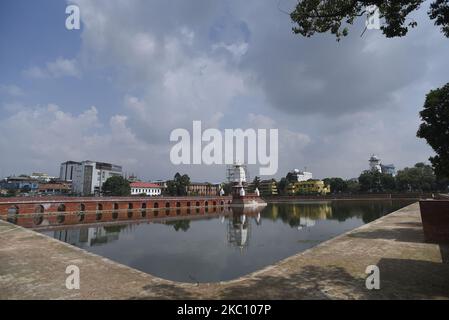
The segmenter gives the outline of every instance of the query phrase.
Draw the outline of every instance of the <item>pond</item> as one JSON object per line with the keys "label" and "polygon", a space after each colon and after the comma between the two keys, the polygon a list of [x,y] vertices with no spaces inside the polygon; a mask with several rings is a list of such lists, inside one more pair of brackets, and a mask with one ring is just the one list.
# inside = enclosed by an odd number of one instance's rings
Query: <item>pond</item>
{"label": "pond", "polygon": [[189,217],[162,220],[131,222],[123,222],[112,224],[99,224],[84,226],[66,226],[40,231],[47,235],[123,264],[165,279],[186,282],[210,282],[230,280],[250,273],[317,245],[322,242],[367,223],[414,202],[398,200],[354,201],[342,201],[281,203],[271,203],[257,210],[232,209],[223,213],[211,216]]}

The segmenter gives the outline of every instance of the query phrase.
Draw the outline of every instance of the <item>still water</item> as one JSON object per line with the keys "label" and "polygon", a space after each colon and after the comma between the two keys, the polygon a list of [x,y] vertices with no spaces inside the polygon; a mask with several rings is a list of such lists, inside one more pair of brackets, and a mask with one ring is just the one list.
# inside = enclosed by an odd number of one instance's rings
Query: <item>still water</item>
{"label": "still water", "polygon": [[163,220],[132,223],[60,228],[41,232],[55,238],[129,266],[162,278],[186,282],[210,282],[228,280],[253,272],[287,257],[312,247],[324,241],[376,219],[411,203],[413,201],[395,201],[343,201],[288,203],[272,203],[260,210],[244,211],[234,209],[230,212],[212,217],[187,218],[180,220]]}

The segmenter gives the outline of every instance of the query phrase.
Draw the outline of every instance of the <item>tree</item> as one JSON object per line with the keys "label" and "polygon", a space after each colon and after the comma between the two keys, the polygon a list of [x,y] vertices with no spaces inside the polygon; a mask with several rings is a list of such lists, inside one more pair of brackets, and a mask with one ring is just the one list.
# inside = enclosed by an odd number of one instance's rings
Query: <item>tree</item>
{"label": "tree", "polygon": [[183,196],[187,195],[187,188],[190,184],[190,178],[187,174],[181,175],[180,173],[176,173],[174,177],[174,180],[171,180],[167,182],[167,193],[172,196]]}
{"label": "tree", "polygon": [[232,192],[232,183],[224,183],[222,187],[223,190],[225,195],[230,195]]}
{"label": "tree", "polygon": [[388,174],[383,173],[376,171],[364,171],[359,177],[360,191],[365,192],[379,192],[390,191],[395,189],[395,182],[394,177]]}
{"label": "tree", "polygon": [[389,192],[394,191],[396,188],[396,183],[395,178],[391,175],[382,173],[380,177],[380,183],[382,190],[382,191]]}
{"label": "tree", "polygon": [[129,196],[131,193],[130,182],[121,176],[112,176],[105,181],[102,187],[102,191],[105,195],[112,196]]}
{"label": "tree", "polygon": [[323,181],[325,184],[330,186],[330,189],[332,193],[337,193],[346,192],[348,188],[348,185],[346,181],[341,178],[335,177],[333,178],[327,178],[323,179]]}
{"label": "tree", "polygon": [[422,122],[417,133],[418,137],[426,139],[427,143],[432,147],[436,154],[436,156],[429,158],[430,161],[435,170],[435,174],[440,178],[449,178],[449,82],[445,86],[431,91],[427,94],[423,109],[420,113],[420,115]]}
{"label": "tree", "polygon": [[360,186],[358,180],[355,179],[351,179],[346,181],[347,185],[347,191],[350,193],[355,193],[359,192],[360,188]]}
{"label": "tree", "polygon": [[287,193],[287,189],[286,191],[289,181],[287,180],[288,179],[284,177],[278,182],[277,187],[278,191],[280,195],[284,195]]}
{"label": "tree", "polygon": [[[417,26],[417,22],[408,18],[409,14],[419,9],[424,0],[391,0],[387,1],[377,0],[299,0],[295,8],[290,14],[291,20],[296,24],[293,28],[293,32],[309,38],[316,33],[321,33],[330,32],[336,36],[337,40],[348,34],[348,26],[353,24],[356,18],[373,14],[373,10],[369,6],[377,6],[379,13],[379,18],[384,21],[380,27],[384,35],[389,38],[405,36],[410,28]],[[441,27],[442,33],[449,38],[449,0],[434,0],[431,4],[428,13],[430,19],[434,20],[434,24]]]}
{"label": "tree", "polygon": [[298,180],[297,181],[297,176],[292,172],[288,172],[286,176],[287,183],[288,182],[297,182]]}
{"label": "tree", "polygon": [[396,183],[398,191],[428,192],[433,191],[437,191],[440,187],[437,182],[437,180],[432,167],[423,163],[417,163],[414,167],[410,168],[407,167],[402,170],[399,170],[396,176]]}

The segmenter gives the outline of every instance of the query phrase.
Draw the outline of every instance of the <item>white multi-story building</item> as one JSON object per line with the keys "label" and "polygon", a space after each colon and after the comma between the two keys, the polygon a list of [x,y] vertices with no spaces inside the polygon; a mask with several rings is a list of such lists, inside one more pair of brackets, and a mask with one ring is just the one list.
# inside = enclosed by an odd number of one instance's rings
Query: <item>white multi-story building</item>
{"label": "white multi-story building", "polygon": [[313,176],[311,172],[301,171],[298,169],[294,169],[291,173],[296,179],[298,182],[303,181],[308,181],[308,180],[313,178]]}
{"label": "white multi-story building", "polygon": [[72,193],[77,194],[84,195],[101,194],[103,183],[109,178],[113,176],[122,176],[122,167],[113,164],[100,162],[91,161],[87,160],[88,161],[79,162],[69,161],[61,164],[60,177],[61,180],[72,182]]}
{"label": "white multi-story building", "polygon": [[73,179],[73,174],[75,169],[83,164],[81,162],[69,161],[63,163],[62,163],[60,167],[60,177],[59,175],[60,180],[65,181],[70,181],[70,183]]}
{"label": "white multi-story building", "polygon": [[156,184],[147,182],[133,182],[130,184],[131,190],[131,195],[139,195],[144,194],[148,196],[157,196],[161,195],[161,191],[162,191],[160,186]]}

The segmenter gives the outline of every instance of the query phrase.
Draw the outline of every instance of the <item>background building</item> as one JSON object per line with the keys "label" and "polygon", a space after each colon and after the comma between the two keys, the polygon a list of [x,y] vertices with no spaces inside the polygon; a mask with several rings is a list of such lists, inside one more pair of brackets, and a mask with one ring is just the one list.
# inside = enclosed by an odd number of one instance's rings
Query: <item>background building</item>
{"label": "background building", "polygon": [[91,161],[88,160],[81,162],[68,161],[61,164],[60,175],[60,179],[64,181],[72,181],[72,192],[75,194],[85,195],[101,194],[101,189],[105,181],[112,176],[122,176],[122,167],[120,166],[108,163]]}
{"label": "background building", "polygon": [[264,180],[260,181],[259,185],[259,189],[260,195],[265,196],[279,195],[278,194],[277,184],[276,181],[273,179],[269,179],[271,180]]}
{"label": "background building", "polygon": [[316,194],[323,195],[330,193],[330,187],[325,184],[323,180],[310,180],[306,181],[301,181],[287,184],[287,193],[290,195],[318,195]]}
{"label": "background building", "polygon": [[380,165],[381,161],[377,156],[373,154],[373,156],[372,154],[369,160],[369,163],[370,171],[377,172],[382,172],[381,167]]}
{"label": "background building", "polygon": [[54,181],[56,182],[46,183],[40,183],[39,186],[38,190],[39,194],[46,195],[66,195],[70,193],[71,191],[71,183],[69,182],[58,182]]}
{"label": "background building", "polygon": [[369,170],[372,171],[387,174],[391,174],[389,175],[395,176],[396,173],[394,164],[383,165],[380,158],[373,154],[370,158],[369,161]]}
{"label": "background building", "polygon": [[396,174],[395,166],[393,164],[390,164],[386,165],[381,165],[381,167],[382,173],[389,174],[393,176],[397,175]]}
{"label": "background building", "polygon": [[83,164],[80,162],[71,161],[67,161],[67,162],[62,163],[60,167],[60,177],[59,175],[60,180],[65,181],[72,181],[73,179],[74,170]]}
{"label": "background building", "polygon": [[187,186],[187,193],[188,195],[209,196],[215,196],[219,195],[220,185],[218,184],[214,184],[206,182],[204,183],[191,182],[189,186]]}
{"label": "background building", "polygon": [[28,193],[37,193],[39,186],[39,180],[29,177],[31,176],[24,175],[20,175],[22,176],[11,176],[5,179],[0,182],[0,188],[7,190],[13,190],[17,192]]}
{"label": "background building", "polygon": [[132,182],[131,184],[130,182],[131,191],[131,195],[139,195],[144,194],[148,196],[157,196],[161,195],[162,191],[160,186],[156,184],[147,182]]}
{"label": "background building", "polygon": [[299,182],[302,181],[306,181],[313,178],[313,176],[311,172],[301,171],[298,169],[293,169],[289,174],[294,180]]}
{"label": "background building", "polygon": [[41,181],[39,182],[44,182],[49,183],[47,182],[53,181],[59,178],[52,176],[51,176],[46,173],[33,173],[30,175],[30,179],[31,178]]}
{"label": "background building", "polygon": [[161,189],[163,193],[167,188],[167,181],[163,180],[154,180],[156,181],[151,181],[151,183],[158,185]]}

